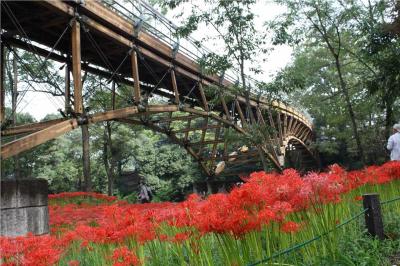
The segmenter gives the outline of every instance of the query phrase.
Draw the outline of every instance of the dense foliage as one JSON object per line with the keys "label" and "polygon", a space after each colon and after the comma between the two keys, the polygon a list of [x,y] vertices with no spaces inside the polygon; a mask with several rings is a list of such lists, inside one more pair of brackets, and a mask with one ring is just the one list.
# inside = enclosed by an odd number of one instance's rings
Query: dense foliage
{"label": "dense foliage", "polygon": [[399,58],[398,54],[400,50],[398,16],[399,6],[397,1],[380,0],[374,1],[326,1],[314,0],[288,1],[277,1],[288,10],[275,21],[269,24],[276,44],[290,44],[294,49],[293,62],[280,72],[270,86],[276,89],[290,88],[292,101],[299,102],[306,107],[313,118],[317,136],[316,144],[324,163],[342,163],[354,168],[360,167],[364,163],[379,163],[387,159],[385,144],[395,122],[399,120]]}

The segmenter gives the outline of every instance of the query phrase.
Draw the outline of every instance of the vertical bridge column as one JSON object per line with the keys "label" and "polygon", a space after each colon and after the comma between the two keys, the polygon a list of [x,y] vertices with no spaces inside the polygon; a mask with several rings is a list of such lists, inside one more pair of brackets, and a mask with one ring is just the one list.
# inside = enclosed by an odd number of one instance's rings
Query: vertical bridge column
{"label": "vertical bridge column", "polygon": [[132,76],[134,80],[133,97],[135,104],[139,104],[141,100],[141,95],[139,79],[138,63],[137,58],[137,53],[135,49],[132,49],[131,56],[132,74]]}
{"label": "vertical bridge column", "polygon": [[78,114],[82,114],[83,112],[82,90],[81,69],[81,50],[80,27],[80,23],[76,20],[74,20],[72,26],[72,34],[71,38],[72,42],[72,66],[74,86],[74,112]]}

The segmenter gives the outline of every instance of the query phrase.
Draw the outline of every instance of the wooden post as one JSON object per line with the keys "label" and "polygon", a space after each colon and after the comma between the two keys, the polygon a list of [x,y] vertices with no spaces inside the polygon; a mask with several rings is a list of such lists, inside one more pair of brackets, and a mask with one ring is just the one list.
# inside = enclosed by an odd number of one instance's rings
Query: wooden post
{"label": "wooden post", "polygon": [[227,120],[231,121],[232,120],[230,114],[225,100],[223,95],[221,93],[220,98],[220,100],[223,107],[223,109],[227,118]]}
{"label": "wooden post", "polygon": [[204,91],[203,87],[201,82],[199,82],[199,89],[201,96],[204,109],[204,110],[208,112],[209,111],[208,104]]}
{"label": "wooden post", "polygon": [[65,113],[67,114],[71,111],[70,98],[70,65],[68,62],[65,67]]}
{"label": "wooden post", "polygon": [[137,105],[139,103],[141,99],[141,95],[139,77],[138,67],[137,56],[137,52],[134,50],[132,50],[131,55],[132,74],[132,76],[134,80],[134,88],[132,96],[133,96],[134,100],[134,101]]}
{"label": "wooden post", "polygon": [[78,114],[82,114],[83,112],[82,90],[81,69],[81,50],[80,27],[80,23],[74,19],[72,26],[71,38],[72,42],[72,67],[74,86],[74,112]]}
{"label": "wooden post", "polygon": [[382,218],[381,207],[378,194],[364,194],[363,197],[363,208],[368,209],[365,214],[365,221],[368,231],[372,236],[377,237],[381,240],[385,239],[384,235],[383,222]]}
{"label": "wooden post", "polygon": [[0,40],[0,86],[0,123],[4,122],[5,116],[5,81],[4,83],[5,77],[5,51],[4,47],[3,42],[4,41]]}
{"label": "wooden post", "polygon": [[242,128],[243,128],[247,126],[247,123],[245,117],[244,117],[242,109],[241,109],[239,101],[236,99],[235,101],[236,109],[239,114],[240,120],[241,118]]}
{"label": "wooden post", "polygon": [[175,104],[179,104],[179,94],[177,86],[176,78],[175,73],[175,72],[172,68],[171,73],[172,85],[174,93],[175,99]]}

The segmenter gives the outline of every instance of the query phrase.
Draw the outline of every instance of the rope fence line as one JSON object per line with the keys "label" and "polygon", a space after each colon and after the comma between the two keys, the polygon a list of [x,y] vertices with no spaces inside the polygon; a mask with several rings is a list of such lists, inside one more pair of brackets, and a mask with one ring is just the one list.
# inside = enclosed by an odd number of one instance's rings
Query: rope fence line
{"label": "rope fence line", "polygon": [[384,201],[381,202],[381,206],[382,205],[388,204],[393,202],[398,201],[400,200],[400,197],[396,197],[396,198]]}
{"label": "rope fence line", "polygon": [[[336,227],[313,238],[285,249],[282,250],[272,255],[261,260],[257,261],[253,263],[247,264],[247,266],[252,266],[259,265],[259,264],[267,262],[275,258],[291,253],[291,252],[299,249],[315,241],[320,239],[334,231],[346,225],[355,220],[371,209],[369,208],[364,208],[362,211],[351,217],[340,224],[336,226]],[[384,201],[383,201],[379,204],[383,205],[398,201],[400,200],[400,197],[396,197],[396,198]]]}

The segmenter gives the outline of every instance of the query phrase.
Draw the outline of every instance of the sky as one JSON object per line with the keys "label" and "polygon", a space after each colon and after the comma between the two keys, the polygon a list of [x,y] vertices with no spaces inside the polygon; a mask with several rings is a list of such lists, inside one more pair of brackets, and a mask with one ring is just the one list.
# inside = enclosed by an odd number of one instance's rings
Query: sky
{"label": "sky", "polygon": [[[38,121],[44,118],[47,114],[58,113],[58,109],[63,109],[64,104],[63,97],[54,97],[44,93],[33,92],[26,84],[20,81],[19,86],[20,84],[19,90],[24,90],[29,89],[18,106],[17,112],[29,113]],[[260,66],[263,72],[264,73],[256,78],[267,82],[272,80],[274,76],[277,72],[288,64],[291,60],[292,49],[288,46],[273,47],[275,48],[268,54],[266,62],[260,62]],[[257,29],[263,30],[263,26],[265,21],[273,20],[278,15],[285,11],[284,7],[278,5],[268,0],[259,0],[255,6],[253,11],[256,16],[255,23]],[[209,34],[209,29],[203,27],[193,34],[194,39],[198,39],[205,34]],[[179,11],[167,12],[166,17],[174,22],[177,21],[176,15]],[[214,51],[220,49],[222,47],[216,47],[209,43],[204,45]],[[10,96],[6,101],[6,105],[9,106],[11,101]],[[190,8],[186,8],[184,9],[190,12]],[[62,76],[63,72],[59,72]]]}

